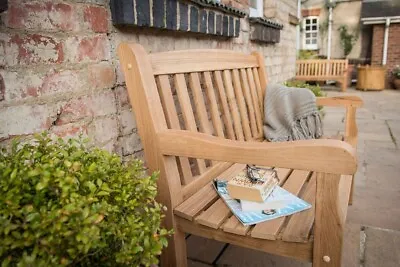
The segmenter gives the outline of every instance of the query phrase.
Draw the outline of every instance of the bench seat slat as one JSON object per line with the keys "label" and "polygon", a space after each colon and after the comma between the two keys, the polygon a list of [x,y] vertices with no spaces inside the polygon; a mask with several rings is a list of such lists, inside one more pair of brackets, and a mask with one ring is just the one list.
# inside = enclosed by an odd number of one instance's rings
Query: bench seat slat
{"label": "bench seat slat", "polygon": [[300,196],[303,200],[311,204],[312,206],[310,209],[294,214],[290,217],[289,221],[283,233],[282,238],[283,241],[292,242],[308,242],[309,238],[312,227],[314,223],[315,213],[315,205],[316,183],[316,176],[317,175],[313,174],[305,189],[304,193]]}
{"label": "bench seat slat", "polygon": [[223,223],[232,213],[228,207],[224,202],[222,199],[218,199],[216,202],[205,211],[195,218],[196,222],[203,225],[210,227],[214,229],[218,229]]}
{"label": "bench seat slat", "polygon": [[[189,220],[193,220],[195,216],[205,209],[211,205],[218,199],[218,195],[215,190],[212,184],[208,182],[208,184],[199,190],[194,194],[174,209],[174,214],[181,217]],[[214,178],[221,177],[221,179],[230,180],[238,173],[245,168],[245,164],[235,164],[230,167]]]}
{"label": "bench seat slat", "polygon": [[[285,221],[286,217],[282,217],[269,221],[263,222],[256,225],[251,232],[251,236],[257,238],[273,240],[276,240],[279,233]],[[307,171],[294,170],[283,186],[284,189],[295,195],[298,195],[304,184],[308,178],[310,173]]]}
{"label": "bench seat slat", "polygon": [[236,217],[235,215],[232,215],[225,223],[222,228],[223,230],[223,231],[243,236],[246,235],[250,228],[250,226],[246,226],[241,223]]}

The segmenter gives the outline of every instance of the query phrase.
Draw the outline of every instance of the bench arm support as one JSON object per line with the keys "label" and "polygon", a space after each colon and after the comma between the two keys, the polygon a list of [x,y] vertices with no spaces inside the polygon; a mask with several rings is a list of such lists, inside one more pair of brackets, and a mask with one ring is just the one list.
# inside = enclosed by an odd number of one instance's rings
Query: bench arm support
{"label": "bench arm support", "polygon": [[357,141],[358,131],[356,121],[356,108],[362,107],[363,103],[362,99],[356,96],[339,96],[335,97],[317,97],[317,105],[322,106],[341,106],[346,108],[345,131],[345,141],[355,147],[357,145]]}
{"label": "bench arm support", "polygon": [[316,98],[316,102],[318,106],[336,106],[349,107],[353,107],[358,108],[363,106],[363,103],[362,99],[356,96],[337,96],[335,97],[318,97]]}
{"label": "bench arm support", "polygon": [[308,140],[268,143],[266,142],[249,142],[232,140],[216,137],[206,134],[180,130],[167,130],[157,134],[159,149],[163,155],[168,155],[189,157],[221,161],[288,168],[338,174],[355,174],[357,167],[356,152],[354,148],[345,142],[334,140]]}

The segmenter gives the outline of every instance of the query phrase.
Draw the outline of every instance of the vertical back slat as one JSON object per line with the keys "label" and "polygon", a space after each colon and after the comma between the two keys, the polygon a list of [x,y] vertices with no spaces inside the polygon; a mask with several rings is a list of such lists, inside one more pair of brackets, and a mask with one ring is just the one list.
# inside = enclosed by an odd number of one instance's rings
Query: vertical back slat
{"label": "vertical back slat", "polygon": [[212,130],[210,122],[208,118],[208,116],[204,99],[199,78],[198,73],[190,73],[190,76],[189,83],[193,93],[193,96],[196,109],[196,113],[198,114],[199,124],[201,132],[206,133],[211,135],[212,134]]}
{"label": "vertical back slat", "polygon": [[258,64],[258,68],[254,68],[254,70],[258,75],[256,76],[255,74],[255,78],[259,80],[257,80],[258,84],[260,84],[261,92],[260,96],[262,100],[264,99],[266,92],[268,79],[267,78],[267,74],[265,68],[265,62],[264,55],[258,52],[255,52],[251,54],[255,56],[256,56]]}
{"label": "vertical back slat", "polygon": [[222,123],[218,106],[215,94],[214,88],[211,77],[210,72],[204,72],[205,89],[210,109],[212,122],[217,136],[222,137],[224,137],[224,135]]}
{"label": "vertical back slat", "polygon": [[214,74],[217,87],[223,112],[223,118],[226,131],[227,135],[229,139],[235,140],[235,133],[234,135],[233,125],[231,117],[227,100],[223,82],[222,79],[221,72],[219,71],[215,71]]}
{"label": "vertical back slat", "polygon": [[233,123],[235,132],[237,139],[238,140],[244,140],[243,130],[242,128],[240,116],[235,96],[232,85],[232,79],[231,74],[229,70],[224,70],[223,73],[223,78],[227,96],[228,102],[232,116]]}
{"label": "vertical back slat", "polygon": [[256,107],[261,108],[263,105],[263,101],[262,97],[257,89],[254,76],[252,71],[251,69],[247,69],[247,73],[249,78],[250,87],[254,90],[256,98],[257,98],[258,106]]}
{"label": "vertical back slat", "polygon": [[264,103],[263,105],[264,100],[263,91],[267,90],[265,89],[267,88],[262,88],[262,86],[260,82],[260,78],[258,72],[256,68],[253,68],[252,70],[255,83],[255,84],[257,91],[258,96],[260,100],[261,104],[260,109],[261,107],[261,113],[265,112],[263,111]]}
{"label": "vertical back slat", "polygon": [[243,92],[245,99],[249,112],[250,123],[253,137],[257,138],[258,133],[257,122],[256,118],[255,109],[256,108],[253,103],[251,93],[250,95],[249,85],[245,74],[245,70],[244,69],[240,69],[240,75],[242,86]]}
{"label": "vertical back slat", "polygon": [[249,118],[244,98],[243,93],[242,85],[240,81],[238,69],[234,69],[233,71],[232,69],[233,84],[237,101],[238,103],[240,114],[243,130],[245,139],[247,140],[251,140],[252,136],[250,127],[249,122]]}
{"label": "vertical back slat", "polygon": [[254,83],[254,80],[250,80],[252,79],[248,76],[248,72],[244,70],[241,73],[243,81],[245,79],[246,79],[249,86],[250,93],[255,111],[256,118],[258,129],[258,135],[261,135],[263,131],[263,120],[260,108],[259,109],[259,104]]}
{"label": "vertical back slat", "polygon": [[[174,76],[175,86],[176,84],[176,89],[182,111],[183,118],[185,123],[186,129],[190,131],[197,132],[197,128],[188,92],[185,79],[184,74],[177,74]],[[203,173],[206,169],[206,165],[204,160],[202,159],[196,159],[197,165],[200,173]]]}
{"label": "vertical back slat", "polygon": [[[169,128],[174,129],[181,129],[178,117],[172,94],[170,83],[167,75],[161,75],[157,77],[160,86],[159,91],[160,97],[163,105],[164,111]],[[178,158],[182,173],[181,180],[181,184],[187,184],[194,180],[193,179],[188,158],[184,157],[180,157]]]}

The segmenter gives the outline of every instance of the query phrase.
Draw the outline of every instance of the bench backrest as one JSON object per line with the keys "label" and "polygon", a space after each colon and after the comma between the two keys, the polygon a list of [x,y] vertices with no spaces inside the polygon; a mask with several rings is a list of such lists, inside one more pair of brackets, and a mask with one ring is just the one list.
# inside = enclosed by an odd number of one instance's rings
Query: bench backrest
{"label": "bench backrest", "polygon": [[338,60],[310,59],[308,60],[296,60],[296,78],[302,79],[300,78],[317,77],[328,77],[326,78],[334,77],[343,76],[347,70],[348,66],[348,59]]}
{"label": "bench backrest", "polygon": [[157,143],[157,133],[170,129],[178,129],[204,133],[224,138],[248,141],[261,141],[263,137],[262,123],[263,119],[263,101],[266,85],[266,77],[264,66],[263,57],[256,53],[246,54],[223,50],[192,50],[147,54],[140,45],[123,43],[119,48],[119,53],[131,102],[135,112],[139,133],[144,147],[146,163],[151,171],[161,170],[159,185],[162,191],[167,190],[161,198],[168,202],[168,193],[172,199],[170,205],[174,207],[210,181],[216,173],[231,166],[231,163],[215,162],[202,159],[192,159],[181,157],[163,156],[158,152]]}

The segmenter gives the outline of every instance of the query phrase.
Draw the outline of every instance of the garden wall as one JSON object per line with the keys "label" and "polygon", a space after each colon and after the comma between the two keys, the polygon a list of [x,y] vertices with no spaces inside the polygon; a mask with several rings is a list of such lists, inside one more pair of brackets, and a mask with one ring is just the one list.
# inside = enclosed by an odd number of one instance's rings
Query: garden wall
{"label": "garden wall", "polygon": [[[117,45],[122,41],[129,41],[142,44],[148,52],[203,48],[231,49],[245,52],[260,51],[265,55],[266,69],[271,82],[282,82],[294,76],[296,51],[295,45],[296,41],[295,25],[289,24],[288,18],[289,14],[296,14],[296,0],[270,1],[266,11],[275,14],[274,20],[284,25],[280,33],[280,42],[275,44],[253,42],[249,40],[251,28],[248,21],[248,17],[240,18],[240,29],[238,38],[230,37],[216,36],[141,27],[114,27],[112,23],[110,5],[108,0],[25,1],[21,0],[9,0],[8,10],[1,14],[0,39],[0,143],[5,144],[16,136],[31,137],[33,133],[48,130],[60,136],[74,136],[82,133],[90,137],[95,144],[126,157],[132,155],[141,156],[142,148],[137,134],[135,122],[128,99],[116,52]],[[248,12],[248,0],[232,0],[225,2]]]}
{"label": "garden wall", "polygon": [[[387,61],[386,65],[387,71],[387,85],[390,86],[391,76],[390,72],[397,66],[395,65],[400,65],[400,23],[392,23],[389,28],[388,48],[387,53]],[[384,42],[384,38],[385,24],[373,25],[372,55],[371,58],[371,65],[381,65],[382,63]]]}

